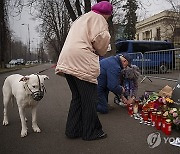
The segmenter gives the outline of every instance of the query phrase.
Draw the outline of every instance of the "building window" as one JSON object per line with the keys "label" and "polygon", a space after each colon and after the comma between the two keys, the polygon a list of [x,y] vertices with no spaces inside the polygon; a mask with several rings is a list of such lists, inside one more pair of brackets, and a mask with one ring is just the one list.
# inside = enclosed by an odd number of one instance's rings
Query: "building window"
{"label": "building window", "polygon": [[152,30],[148,30],[148,31],[143,32],[143,40],[152,40]]}
{"label": "building window", "polygon": [[174,43],[178,45],[180,45],[180,28],[175,28],[174,33]]}
{"label": "building window", "polygon": [[142,39],[145,40],[145,32],[142,32]]}
{"label": "building window", "polygon": [[156,31],[156,39],[154,40],[161,40],[160,32],[160,28],[157,28]]}
{"label": "building window", "polygon": [[137,34],[136,37],[137,40],[139,40],[139,34]]}

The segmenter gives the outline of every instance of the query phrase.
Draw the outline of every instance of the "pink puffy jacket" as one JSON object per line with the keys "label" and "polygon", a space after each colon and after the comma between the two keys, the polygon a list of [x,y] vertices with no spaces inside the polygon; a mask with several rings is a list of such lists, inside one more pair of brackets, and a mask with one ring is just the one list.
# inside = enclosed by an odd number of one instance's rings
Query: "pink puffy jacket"
{"label": "pink puffy jacket", "polygon": [[99,61],[99,56],[102,56],[106,54],[108,46],[110,42],[110,36],[107,22],[103,16],[92,11],[89,12],[83,15],[74,22],[71,27],[63,47],[59,56],[59,57],[55,71],[56,74],[59,74],[64,73],[72,75],[82,80],[97,84],[97,78],[99,74],[100,70]]}

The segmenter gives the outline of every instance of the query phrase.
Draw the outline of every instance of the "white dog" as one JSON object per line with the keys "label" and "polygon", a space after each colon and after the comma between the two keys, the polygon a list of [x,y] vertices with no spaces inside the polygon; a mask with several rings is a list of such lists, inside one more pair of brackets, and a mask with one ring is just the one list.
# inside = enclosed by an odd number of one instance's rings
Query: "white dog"
{"label": "white dog", "polygon": [[26,107],[31,107],[32,111],[32,127],[35,133],[36,132],[41,132],[41,131],[37,124],[36,114],[38,102],[43,98],[45,89],[44,82],[45,79],[49,79],[49,77],[45,75],[42,75],[32,74],[28,76],[23,76],[19,74],[15,74],[7,77],[4,82],[3,89],[3,94],[4,110],[4,114],[3,125],[8,125],[7,107],[9,102],[12,100],[12,97],[15,97],[17,103],[22,126],[21,133],[21,137],[23,137],[27,136],[27,130],[26,119],[24,111]]}

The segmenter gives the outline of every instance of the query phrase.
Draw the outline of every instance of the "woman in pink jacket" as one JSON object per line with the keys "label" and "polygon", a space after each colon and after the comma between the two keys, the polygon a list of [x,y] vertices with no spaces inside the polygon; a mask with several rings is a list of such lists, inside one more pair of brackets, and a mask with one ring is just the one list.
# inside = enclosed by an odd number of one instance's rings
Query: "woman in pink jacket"
{"label": "woman in pink jacket", "polygon": [[55,71],[56,74],[64,74],[69,86],[72,93],[72,98],[70,106],[66,125],[66,129],[65,133],[67,137],[72,138],[82,137],[83,140],[93,140],[105,138],[108,136],[104,133],[96,111],[97,101],[97,78],[99,74],[100,69],[99,62],[99,56],[103,56],[106,54],[108,46],[110,42],[110,37],[107,20],[111,16],[113,8],[111,4],[106,1],[102,1],[92,6],[91,11],[83,15],[74,22],[71,27],[61,52],[59,57]]}

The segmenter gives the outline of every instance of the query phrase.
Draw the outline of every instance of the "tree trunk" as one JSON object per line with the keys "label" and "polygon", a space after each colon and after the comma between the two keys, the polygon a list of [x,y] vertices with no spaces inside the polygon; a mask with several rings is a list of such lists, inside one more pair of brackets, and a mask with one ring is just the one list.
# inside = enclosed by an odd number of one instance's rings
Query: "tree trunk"
{"label": "tree trunk", "polygon": [[110,40],[111,48],[110,55],[115,55],[116,51],[115,42],[115,35],[113,21],[112,20],[113,16],[111,16],[108,22],[110,34],[111,36],[111,42]]}
{"label": "tree trunk", "polygon": [[75,4],[78,14],[78,16],[81,16],[82,14],[81,8],[79,0],[76,0]]}
{"label": "tree trunk", "polygon": [[6,49],[6,30],[5,15],[5,0],[1,0],[0,3],[0,67],[3,68],[5,67],[5,59],[4,57]]}
{"label": "tree trunk", "polygon": [[89,0],[84,0],[85,6],[85,13],[89,12],[90,10],[91,12],[91,1]]}
{"label": "tree trunk", "polygon": [[76,16],[75,12],[74,12],[69,0],[64,0],[66,6],[70,16],[73,22],[74,21],[75,21],[77,17]]}

